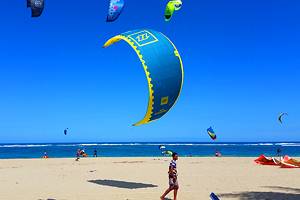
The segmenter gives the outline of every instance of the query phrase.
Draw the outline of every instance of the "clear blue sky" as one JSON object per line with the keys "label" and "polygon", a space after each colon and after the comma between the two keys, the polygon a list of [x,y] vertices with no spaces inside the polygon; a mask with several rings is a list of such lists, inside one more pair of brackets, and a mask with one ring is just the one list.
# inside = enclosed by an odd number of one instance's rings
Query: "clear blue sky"
{"label": "clear blue sky", "polygon": [[[206,127],[213,126],[218,134],[219,141],[300,141],[300,2],[296,0],[215,0],[184,0],[182,9],[174,15],[170,23],[164,21],[163,16],[166,0],[157,0],[145,1],[127,0],[125,10],[115,23],[105,23],[108,6],[108,1],[104,0],[76,1],[46,0],[45,10],[40,18],[32,19],[24,1],[13,0],[1,2],[0,21],[1,30],[0,35],[0,142],[26,142],[139,141],[187,141],[204,142],[209,141],[206,131]],[[134,51],[125,43],[119,43],[107,49],[102,48],[103,43],[113,35],[138,28],[150,28],[164,33],[174,42],[182,56],[185,72],[185,80],[180,99],[172,110],[160,120],[140,127],[130,126],[143,117],[146,109],[148,93],[146,79],[142,68]],[[277,116],[281,111],[290,113],[283,126],[278,124]],[[65,127],[70,127],[69,136],[62,135]]]}

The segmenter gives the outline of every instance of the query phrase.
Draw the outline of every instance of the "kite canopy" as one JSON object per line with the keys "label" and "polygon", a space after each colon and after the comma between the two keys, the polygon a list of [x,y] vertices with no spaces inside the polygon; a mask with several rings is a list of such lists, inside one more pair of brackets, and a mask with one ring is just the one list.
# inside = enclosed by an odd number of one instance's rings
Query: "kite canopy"
{"label": "kite canopy", "polygon": [[286,155],[281,162],[281,168],[300,168],[300,161],[297,160],[289,157],[289,156]]}
{"label": "kite canopy", "polygon": [[67,127],[64,131],[64,134],[67,135],[68,129]]}
{"label": "kite canopy", "polygon": [[279,117],[278,118],[279,122],[282,124],[283,123],[282,120],[284,115],[288,115],[288,113],[280,113]]}
{"label": "kite canopy", "polygon": [[211,127],[207,129],[207,132],[209,136],[210,136],[212,140],[216,140],[216,138],[217,138],[215,133],[213,129],[211,128],[213,127]]}
{"label": "kite canopy", "polygon": [[116,20],[118,18],[122,11],[124,7],[124,0],[110,0],[110,2],[107,18],[107,22],[112,22]]}
{"label": "kite canopy", "polygon": [[145,124],[158,119],[165,115],[173,106],[176,102],[180,94],[183,82],[183,66],[181,58],[174,44],[164,35],[162,33],[151,30],[136,30],[132,31],[129,31],[109,39],[104,45],[105,48],[121,40],[125,41],[134,49],[142,63],[142,65],[146,74],[148,84],[149,94],[148,108],[144,118],[140,121],[134,124],[134,126]]}
{"label": "kite canopy", "polygon": [[173,152],[169,150],[165,150],[167,151],[162,151],[162,154],[166,156],[172,156]]}
{"label": "kite canopy", "polygon": [[161,150],[166,148],[164,145],[160,145],[159,148]]}
{"label": "kite canopy", "polygon": [[27,7],[30,7],[32,12],[32,17],[38,17],[42,14],[44,7],[44,0],[27,0]]}
{"label": "kite canopy", "polygon": [[176,11],[180,10],[182,5],[182,1],[180,0],[170,0],[166,6],[165,13],[165,21],[170,21],[170,19],[171,19],[174,12],[175,11]]}
{"label": "kite canopy", "polygon": [[269,158],[264,155],[260,155],[257,159],[254,160],[255,163],[262,165],[279,165],[280,163],[280,161],[275,158]]}

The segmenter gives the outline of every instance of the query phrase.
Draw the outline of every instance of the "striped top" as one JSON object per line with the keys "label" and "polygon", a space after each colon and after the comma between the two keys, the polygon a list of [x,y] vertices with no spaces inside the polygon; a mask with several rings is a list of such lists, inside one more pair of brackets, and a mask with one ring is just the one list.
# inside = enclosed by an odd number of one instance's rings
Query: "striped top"
{"label": "striped top", "polygon": [[175,160],[172,160],[170,163],[169,168],[174,170],[171,172],[173,173],[169,173],[169,177],[172,178],[177,177],[177,164]]}

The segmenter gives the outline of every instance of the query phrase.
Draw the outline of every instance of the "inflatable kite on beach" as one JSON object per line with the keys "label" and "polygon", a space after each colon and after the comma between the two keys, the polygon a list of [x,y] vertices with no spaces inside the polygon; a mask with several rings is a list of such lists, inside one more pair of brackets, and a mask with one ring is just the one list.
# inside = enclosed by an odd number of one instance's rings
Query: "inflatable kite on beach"
{"label": "inflatable kite on beach", "polygon": [[110,2],[107,18],[107,22],[112,22],[116,20],[118,18],[122,11],[124,7],[124,0],[110,0]]}
{"label": "inflatable kite on beach", "polygon": [[256,160],[253,161],[256,163],[262,165],[279,165],[280,163],[280,161],[275,158],[271,158],[271,157],[269,158],[264,155],[260,155]]}
{"label": "inflatable kite on beach", "polygon": [[139,30],[129,31],[109,39],[104,45],[105,48],[121,40],[123,40],[129,44],[134,50],[138,56],[141,62],[145,72],[148,84],[149,94],[149,98],[147,112],[142,120],[134,124],[134,126],[145,124],[158,119],[165,115],[175,104],[180,94],[183,82],[183,66],[181,58],[175,46],[166,36],[159,32],[146,29]]}
{"label": "inflatable kite on beach", "polygon": [[165,21],[170,21],[170,19],[171,19],[174,12],[180,10],[182,6],[182,1],[180,0],[170,0],[166,6],[165,12],[164,17],[165,15]]}
{"label": "inflatable kite on beach", "polygon": [[207,132],[209,136],[210,136],[212,140],[216,140],[216,138],[217,138],[215,133],[212,127],[211,127],[207,129]]}
{"label": "inflatable kite on beach", "polygon": [[281,162],[281,168],[300,168],[300,161],[297,160],[290,157],[286,155]]}
{"label": "inflatable kite on beach", "polygon": [[258,164],[263,165],[267,165],[280,166],[282,168],[300,168],[300,161],[299,161],[288,156],[287,155],[282,158],[281,156],[280,160],[279,160],[275,158],[269,158],[263,155],[262,155],[256,159],[255,162]]}
{"label": "inflatable kite on beach", "polygon": [[284,115],[288,115],[288,113],[281,113],[278,118],[279,121],[282,125],[283,121],[282,120]]}
{"label": "inflatable kite on beach", "polygon": [[30,6],[32,13],[32,17],[38,17],[42,14],[44,7],[44,0],[27,0],[27,5],[28,9]]}
{"label": "inflatable kite on beach", "polygon": [[167,151],[162,151],[162,154],[165,156],[172,156],[173,152],[169,150],[165,150]]}

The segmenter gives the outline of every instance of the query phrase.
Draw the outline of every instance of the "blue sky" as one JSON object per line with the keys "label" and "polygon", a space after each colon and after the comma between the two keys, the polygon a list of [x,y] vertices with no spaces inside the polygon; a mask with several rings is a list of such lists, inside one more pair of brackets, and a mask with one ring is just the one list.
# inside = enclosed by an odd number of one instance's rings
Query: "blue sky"
{"label": "blue sky", "polygon": [[[0,142],[61,142],[152,141],[205,142],[210,141],[205,131],[208,126],[214,126],[220,142],[233,141],[300,141],[300,55],[300,2],[296,0],[285,1],[273,0],[228,0],[184,1],[182,9],[173,16],[171,22],[166,23],[163,18],[166,1],[160,0],[143,1],[127,0],[125,10],[115,23],[105,23],[108,6],[107,0],[74,1],[47,0],[44,12],[40,18],[32,19],[24,1],[11,0],[2,2],[0,16],[0,93]],[[179,100],[173,109],[162,119],[150,124],[138,127],[130,126],[144,116],[148,99],[147,82],[142,68],[134,51],[125,43],[119,43],[107,49],[102,48],[103,43],[113,35],[139,28],[150,28],[162,32],[172,40],[182,56],[185,72],[184,86]],[[277,116],[281,111],[290,113],[283,125],[278,124]],[[62,135],[65,127],[70,127],[69,136]]]}

